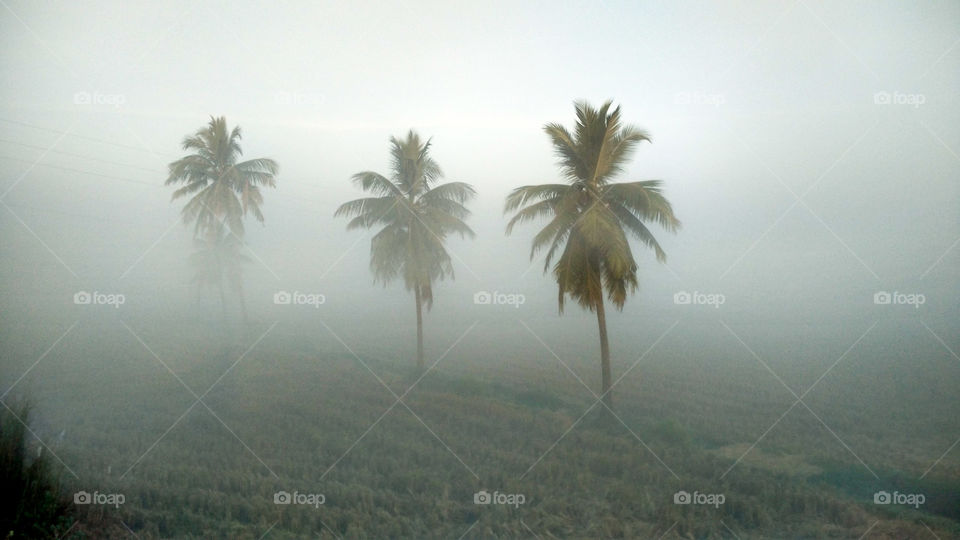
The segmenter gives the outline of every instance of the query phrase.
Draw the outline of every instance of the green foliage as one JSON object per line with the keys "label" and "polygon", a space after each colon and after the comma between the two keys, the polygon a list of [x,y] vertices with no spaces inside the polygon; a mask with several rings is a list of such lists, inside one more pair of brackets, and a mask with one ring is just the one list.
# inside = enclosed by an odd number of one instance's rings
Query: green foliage
{"label": "green foliage", "polygon": [[605,290],[611,302],[622,309],[628,294],[637,288],[637,265],[627,238],[631,235],[655,251],[658,260],[665,261],[666,255],[645,223],[654,222],[672,233],[680,228],[680,221],[674,216],[672,206],[662,193],[659,180],[619,183],[611,183],[624,169],[637,144],[651,139],[643,130],[622,124],[620,107],[610,110],[612,103],[608,101],[597,110],[584,101],[575,103],[577,123],[572,133],[561,124],[549,124],[544,128],[554,147],[562,175],[568,184],[550,184],[519,187],[512,191],[505,201],[505,212],[515,212],[506,229],[509,235],[517,224],[543,218],[551,220],[534,238],[531,250],[531,259],[541,250],[546,249],[544,272],[554,259],[553,273],[559,287],[558,302],[562,312],[567,294],[584,308],[591,311],[596,310]]}
{"label": "green foliage", "polygon": [[208,125],[183,140],[182,148],[194,152],[169,164],[169,173],[165,185],[183,185],[172,193],[171,200],[193,195],[182,210],[184,223],[195,223],[195,236],[204,237],[212,231],[218,231],[225,222],[235,236],[242,239],[244,231],[243,217],[251,212],[260,223],[265,219],[260,209],[263,199],[261,187],[275,187],[279,166],[274,160],[263,158],[239,161],[243,153],[239,143],[242,138],[241,128],[228,129],[225,117],[212,117]]}
{"label": "green foliage", "polygon": [[[122,484],[128,502],[105,516],[124,520],[140,538],[258,538],[271,527],[269,538],[335,537],[348,538],[458,538],[470,528],[467,538],[530,537],[529,528],[544,538],[684,538],[730,538],[729,527],[741,538],[857,538],[877,519],[876,530],[897,531],[889,537],[920,536],[925,530],[914,515],[879,512],[868,497],[848,495],[816,478],[809,480],[743,462],[723,479],[717,477],[735,460],[696,444],[707,429],[725,432],[723,406],[747,405],[760,416],[738,419],[762,429],[771,423],[751,399],[717,384],[716,406],[706,412],[695,407],[700,382],[681,395],[670,389],[623,393],[621,417],[630,429],[592,414],[573,424],[593,401],[538,389],[530,372],[519,371],[495,376],[448,370],[429,372],[403,400],[436,436],[400,404],[367,432],[395,399],[350,355],[329,352],[291,353],[290,343],[265,340],[204,399],[226,426],[199,405],[187,415],[129,472]],[[68,417],[85,417],[65,458],[91,486],[109,486],[123,470],[104,473],[103,456],[124,469],[136,461],[193,402],[161,366],[151,378],[141,362],[117,365],[95,381],[80,375],[87,367],[66,365],[62,374],[77,394],[95,397],[69,407]],[[194,356],[203,335],[181,335],[182,352],[170,364],[185,377],[183,361],[191,361],[189,382],[215,379],[224,369]],[[403,362],[364,358],[371,368],[400,395],[416,380]],[[524,494],[528,502],[518,509],[473,505],[473,493],[481,489]],[[673,505],[673,494],[678,490],[725,493],[727,502],[719,507]],[[274,491],[322,492],[327,500],[321,507],[273,505]],[[811,454],[809,431],[784,419],[780,426],[790,437],[780,443]],[[960,532],[955,524],[927,513],[919,517],[944,539]],[[657,370],[647,369],[646,380],[660,381]],[[738,375],[731,379],[748,386],[757,382]],[[89,537],[105,537],[101,529],[90,529]],[[661,406],[673,411],[654,421]],[[475,479],[453,453],[481,477]],[[863,467],[850,458],[849,468]],[[100,384],[112,391],[96,393]],[[676,479],[657,457],[677,473]],[[832,410],[821,403],[822,415]]]}
{"label": "green foliage", "polygon": [[5,403],[0,412],[0,510],[0,530],[5,538],[43,538],[60,536],[71,526],[74,516],[72,505],[62,492],[55,470],[46,455],[28,451],[28,441],[31,437],[27,425],[30,414],[27,404],[10,409]]}
{"label": "green foliage", "polygon": [[334,216],[351,217],[346,229],[382,227],[371,239],[370,267],[377,281],[385,284],[400,277],[408,290],[418,292],[428,309],[433,302],[432,283],[454,275],[452,261],[443,243],[450,234],[473,238],[475,234],[464,221],[471,213],[463,204],[473,198],[475,191],[468,183],[454,182],[436,185],[444,174],[430,155],[430,141],[422,141],[417,133],[411,130],[404,139],[391,138],[391,172],[389,177],[370,171],[359,172],[352,177],[353,184],[374,196],[350,201],[341,205]]}

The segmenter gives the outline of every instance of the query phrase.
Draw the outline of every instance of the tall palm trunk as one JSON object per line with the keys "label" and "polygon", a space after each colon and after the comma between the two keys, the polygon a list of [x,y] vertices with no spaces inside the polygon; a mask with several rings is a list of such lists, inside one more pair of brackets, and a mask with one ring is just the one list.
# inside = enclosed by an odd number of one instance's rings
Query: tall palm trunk
{"label": "tall palm trunk", "polygon": [[602,397],[605,404],[612,410],[613,404],[611,388],[611,371],[609,346],[605,315],[604,302],[603,297],[601,292],[596,308],[599,330],[601,353],[602,387]]}
{"label": "tall palm trunk", "polygon": [[421,371],[424,367],[423,327],[422,314],[422,298],[420,286],[418,285],[414,287],[415,291],[416,312],[417,322],[417,366]]}

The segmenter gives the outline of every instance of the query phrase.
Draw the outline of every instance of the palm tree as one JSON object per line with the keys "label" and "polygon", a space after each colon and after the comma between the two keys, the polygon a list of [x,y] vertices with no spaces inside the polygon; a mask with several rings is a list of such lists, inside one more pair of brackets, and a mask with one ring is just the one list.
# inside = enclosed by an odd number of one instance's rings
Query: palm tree
{"label": "palm tree", "polygon": [[279,166],[274,160],[265,158],[238,161],[242,154],[240,143],[242,134],[239,126],[229,131],[225,117],[211,118],[207,126],[184,138],[182,148],[194,152],[169,164],[169,173],[165,185],[183,184],[172,193],[171,201],[193,194],[182,210],[184,224],[194,223],[193,235],[199,249],[189,258],[195,270],[195,280],[201,288],[216,286],[219,290],[224,317],[226,317],[224,286],[224,278],[239,297],[244,320],[248,320],[242,286],[241,263],[247,259],[242,253],[244,231],[243,218],[250,212],[261,224],[265,221],[260,206],[264,200],[260,188],[264,186],[275,187]]}
{"label": "palm tree", "polygon": [[224,220],[238,238],[242,238],[244,231],[242,218],[251,212],[261,224],[265,220],[260,208],[263,198],[260,190],[262,186],[276,187],[275,178],[279,171],[279,166],[274,160],[265,158],[254,159],[238,162],[243,153],[239,143],[242,138],[240,126],[228,131],[225,117],[211,118],[208,125],[182,141],[182,149],[194,152],[169,164],[169,175],[164,185],[182,184],[183,186],[173,192],[171,200],[193,194],[181,213],[185,223],[195,222],[194,234],[201,237],[205,231],[218,228]]}
{"label": "palm tree", "polygon": [[575,103],[577,124],[572,133],[561,124],[547,124],[544,128],[554,147],[565,183],[524,186],[514,189],[506,198],[505,213],[516,212],[505,228],[508,235],[517,224],[545,217],[551,220],[532,240],[531,259],[546,247],[545,273],[560,250],[552,271],[559,287],[558,304],[562,314],[566,294],[597,315],[601,353],[602,397],[607,407],[612,408],[610,357],[603,294],[621,311],[629,293],[637,289],[637,266],[628,238],[628,233],[654,251],[658,260],[664,263],[666,255],[646,224],[653,221],[669,232],[676,232],[680,226],[670,203],[663,195],[658,180],[617,183],[612,182],[624,169],[635,147],[641,142],[651,140],[643,130],[621,123],[620,106],[610,110],[611,102],[607,101],[598,110],[582,100]]}
{"label": "palm tree", "polygon": [[225,284],[239,297],[244,320],[248,318],[243,294],[242,271],[242,265],[250,261],[249,257],[242,253],[243,243],[223,225],[217,229],[208,233],[206,238],[195,240],[196,249],[190,256],[189,260],[194,272],[194,281],[200,290],[211,288],[216,288],[219,294],[223,316],[226,320],[226,307]]}
{"label": "palm tree", "polygon": [[451,232],[471,239],[476,235],[463,221],[471,214],[464,204],[476,194],[471,185],[461,182],[437,183],[444,175],[430,155],[430,141],[423,142],[412,129],[403,140],[391,136],[391,177],[367,170],[353,175],[352,183],[374,196],[346,202],[337,209],[335,216],[353,216],[346,229],[382,227],[371,239],[370,266],[376,282],[386,283],[402,277],[406,289],[414,292],[417,322],[417,367],[423,369],[423,307],[430,309],[433,302],[432,283],[454,275],[451,259],[443,243]]}

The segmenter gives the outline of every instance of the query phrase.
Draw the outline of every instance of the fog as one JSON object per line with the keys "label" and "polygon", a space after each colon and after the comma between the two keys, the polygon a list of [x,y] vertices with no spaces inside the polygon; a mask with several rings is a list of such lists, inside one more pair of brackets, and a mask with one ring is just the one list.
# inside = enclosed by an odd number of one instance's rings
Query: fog
{"label": "fog", "polygon": [[[624,121],[649,133],[616,181],[659,179],[683,227],[675,234],[650,227],[668,256],[664,265],[636,241],[639,287],[620,312],[607,306],[614,378],[639,365],[684,366],[675,376],[719,369],[717,359],[752,370],[785,399],[810,387],[854,359],[863,368],[838,392],[858,392],[879,377],[869,363],[890,361],[916,376],[899,395],[923,396],[920,379],[940,384],[939,402],[954,411],[960,398],[960,100],[960,5],[953,2],[801,2],[500,2],[496,3],[4,2],[0,14],[0,253],[2,400],[21,395],[36,403],[35,419],[54,434],[69,413],[70,384],[45,363],[132,354],[146,365],[190,353],[184,333],[208,334],[243,353],[263,339],[281,352],[307,342],[327,353],[406,366],[416,352],[414,299],[401,283],[375,284],[370,267],[370,231],[351,230],[334,213],[343,202],[365,196],[349,179],[359,171],[390,172],[389,138],[415,130],[428,139],[446,180],[470,183],[478,194],[467,205],[476,239],[447,239],[456,277],[435,284],[433,307],[424,316],[427,365],[442,373],[524,382],[522,366],[534,366],[570,383],[572,373],[596,392],[601,388],[596,316],[570,300],[559,314],[556,281],[529,245],[546,221],[534,221],[505,236],[504,198],[517,186],[563,181],[544,124],[574,125],[574,100],[621,105]],[[243,129],[243,158],[269,157],[281,166],[275,189],[263,189],[265,224],[247,218],[243,286],[249,321],[241,321],[237,297],[229,295],[224,320],[216,293],[199,293],[191,275],[192,230],[179,216],[186,199],[171,201],[167,164],[187,154],[180,142],[218,116]],[[920,461],[955,470],[960,427],[953,416],[922,436]],[[847,458],[869,463],[838,429],[825,440]],[[277,304],[274,294],[283,291],[323,296],[317,306]],[[120,306],[77,304],[79,292],[123,295]],[[645,400],[640,368],[636,387],[618,389],[625,408]],[[476,293],[520,296],[520,306],[476,303]],[[67,451],[62,463],[83,470],[83,453]],[[779,410],[750,430],[747,445],[775,419]],[[511,538],[513,532],[492,528],[470,533]],[[557,536],[632,534],[581,530]],[[138,451],[164,432],[158,425]],[[846,411],[855,418],[884,411]],[[688,384],[712,386],[699,375]],[[690,538],[714,533],[689,529]],[[160,368],[149,377],[171,379]],[[370,421],[359,421],[353,440]],[[419,536],[407,530],[385,536]]]}

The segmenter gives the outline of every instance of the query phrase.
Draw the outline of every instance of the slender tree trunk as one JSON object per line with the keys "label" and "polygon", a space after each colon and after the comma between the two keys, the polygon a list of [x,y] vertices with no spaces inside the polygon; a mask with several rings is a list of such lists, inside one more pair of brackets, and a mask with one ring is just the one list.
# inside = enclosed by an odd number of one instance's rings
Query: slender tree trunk
{"label": "slender tree trunk", "polygon": [[611,386],[611,371],[609,346],[605,315],[604,302],[602,293],[596,306],[599,330],[601,353],[602,387],[602,395],[604,403],[612,410],[613,404]]}
{"label": "slender tree trunk", "polygon": [[424,367],[423,327],[422,314],[422,297],[419,285],[415,287],[416,314],[417,320],[417,366],[421,371]]}

